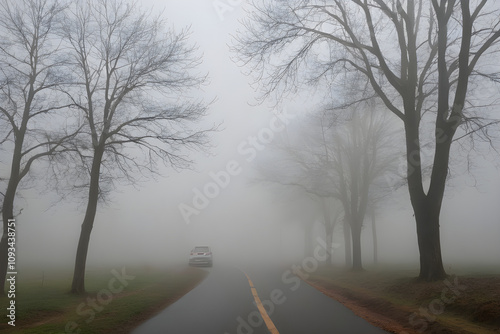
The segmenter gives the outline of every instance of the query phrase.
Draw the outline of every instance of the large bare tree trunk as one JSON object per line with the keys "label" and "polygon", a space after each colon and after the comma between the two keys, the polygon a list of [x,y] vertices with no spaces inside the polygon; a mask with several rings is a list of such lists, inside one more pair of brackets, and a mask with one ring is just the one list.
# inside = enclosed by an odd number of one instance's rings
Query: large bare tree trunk
{"label": "large bare tree trunk", "polygon": [[351,226],[352,242],[352,270],[355,271],[361,271],[363,270],[362,266],[361,249],[361,225],[358,221]]}
{"label": "large bare tree trunk", "polygon": [[[1,295],[5,295],[5,286],[7,269],[8,261],[8,245],[7,240],[8,242],[7,234],[3,232],[2,238],[0,242],[0,277],[1,291]],[[7,229],[7,225],[4,219],[3,226],[5,232]]]}
{"label": "large bare tree trunk", "polygon": [[374,265],[378,265],[378,243],[376,226],[376,222],[375,209],[372,204],[370,208],[370,214],[372,223],[372,227],[373,247],[373,257]]}
{"label": "large bare tree trunk", "polygon": [[3,224],[3,232],[2,237],[0,243],[0,276],[1,294],[4,295],[5,293],[5,287],[7,270],[8,262],[8,221],[13,218],[13,196],[10,200],[6,195],[4,198],[4,202],[2,214]]}
{"label": "large bare tree trunk", "polygon": [[5,287],[8,262],[8,225],[9,219],[13,219],[14,217],[13,211],[14,205],[15,194],[17,186],[17,182],[11,177],[7,190],[5,194],[4,199],[2,210],[3,230],[2,237],[0,243],[0,277],[1,295],[5,294]]}
{"label": "large bare tree trunk", "polygon": [[26,122],[23,122],[20,130],[17,136],[14,149],[13,158],[11,165],[11,171],[6,191],[3,199],[2,208],[3,231],[2,238],[0,242],[0,280],[1,294],[5,294],[5,287],[8,262],[8,225],[9,219],[14,219],[14,205],[15,197],[19,183],[21,179],[20,169],[22,153],[22,148],[26,126]]}
{"label": "large bare tree trunk", "polygon": [[416,213],[418,244],[420,252],[420,271],[419,278],[428,281],[432,281],[444,279],[447,275],[444,269],[441,253],[439,222],[439,212],[433,212],[434,208],[430,205],[424,205],[418,214]]}
{"label": "large bare tree trunk", "polygon": [[444,269],[441,252],[440,237],[440,215],[448,170],[449,153],[451,144],[451,138],[449,141],[437,144],[431,181],[431,185],[428,193],[422,202],[421,207],[415,208],[415,215],[417,226],[418,243],[420,252],[420,271],[419,278],[428,281],[432,281],[444,279],[447,275]]}
{"label": "large bare tree trunk", "polygon": [[97,206],[99,197],[99,182],[101,165],[104,149],[100,147],[95,149],[94,157],[91,172],[88,202],[84,219],[81,228],[81,232],[77,249],[71,292],[75,294],[81,294],[85,293],[85,271],[91,232],[92,230],[97,210]]}
{"label": "large bare tree trunk", "polygon": [[350,268],[352,264],[352,252],[351,237],[351,233],[350,224],[346,221],[344,219],[343,232],[344,230],[344,235],[345,255],[345,263],[346,267]]}
{"label": "large bare tree trunk", "polygon": [[94,217],[86,218],[81,227],[81,232],[78,244],[73,277],[71,292],[75,294],[81,294],[85,293],[85,275],[86,263],[90,239],[91,232],[93,225]]}
{"label": "large bare tree trunk", "polygon": [[4,201],[2,211],[3,228],[3,232],[2,237],[0,243],[0,277],[1,295],[5,294],[5,289],[6,277],[8,270],[8,227],[9,219],[14,219],[14,215],[13,211],[14,205],[15,194],[17,187],[17,183],[12,179],[10,180],[8,188],[4,197]]}
{"label": "large bare tree trunk", "polygon": [[332,214],[331,216],[330,208],[327,202],[327,198],[322,198],[322,206],[324,219],[325,239],[327,247],[326,249],[327,257],[325,263],[327,265],[333,265],[333,237],[334,223],[335,223],[332,219]]}
{"label": "large bare tree trunk", "polygon": [[411,202],[415,215],[417,230],[417,237],[420,256],[420,270],[419,279],[427,281],[434,281],[444,279],[447,275],[444,269],[441,252],[439,222],[442,203],[448,171],[449,156],[453,134],[455,129],[444,123],[438,124],[439,131],[444,131],[441,140],[437,140],[436,144],[434,160],[429,189],[426,195],[424,191],[422,179],[419,138],[418,131],[418,122],[412,123],[407,121],[406,132],[406,138],[407,152],[411,152],[407,155],[408,171],[408,184]]}

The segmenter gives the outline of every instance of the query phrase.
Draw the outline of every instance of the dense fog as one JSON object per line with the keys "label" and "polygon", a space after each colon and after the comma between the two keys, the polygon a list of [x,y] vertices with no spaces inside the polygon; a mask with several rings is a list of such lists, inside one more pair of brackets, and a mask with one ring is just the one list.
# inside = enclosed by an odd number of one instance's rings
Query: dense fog
{"label": "dense fog", "polygon": [[[192,37],[203,54],[202,71],[208,71],[209,80],[200,94],[208,101],[214,99],[202,124],[219,126],[219,130],[211,135],[211,146],[208,150],[189,153],[195,162],[190,169],[183,170],[161,167],[160,176],[131,185],[118,184],[106,203],[100,203],[91,237],[87,263],[88,268],[120,265],[165,267],[174,264],[187,264],[190,250],[197,245],[212,246],[214,265],[223,264],[241,266],[250,263],[269,263],[286,266],[302,261],[306,256],[305,225],[312,226],[309,241],[316,245],[326,237],[321,209],[314,197],[294,187],[263,179],[262,169],[273,168],[293,178],[294,170],[277,151],[278,143],[286,138],[293,138],[307,127],[306,117],[322,99],[312,90],[291,96],[278,108],[267,102],[257,103],[251,81],[233,61],[228,47],[239,26],[238,20],[245,16],[243,1],[225,1],[226,7],[217,9],[212,1],[191,1],[180,0],[163,3],[144,0],[144,7],[153,5],[156,11],[166,7],[162,15],[175,27],[191,25]],[[500,227],[500,175],[497,168],[500,156],[485,144],[478,144],[478,152],[460,151],[469,158],[451,162],[450,175],[444,199],[440,222],[443,259],[447,270],[453,272],[472,266],[498,267]],[[42,271],[53,267],[72,268],[85,207],[78,198],[62,197],[46,189],[42,181],[33,188],[21,190],[15,206],[23,211],[18,217],[18,234],[17,255],[19,267]],[[390,190],[378,204],[376,210],[379,266],[396,265],[411,269],[418,269],[418,252],[415,221],[409,200],[407,187],[403,184]],[[373,266],[372,222],[366,216],[362,231],[362,256],[364,267]],[[336,225],[333,236],[333,262],[341,268],[344,264],[344,242],[341,224]],[[404,141],[394,140],[394,152],[404,152]],[[2,161],[2,176],[7,176],[7,161]],[[393,168],[405,170],[397,159]]]}

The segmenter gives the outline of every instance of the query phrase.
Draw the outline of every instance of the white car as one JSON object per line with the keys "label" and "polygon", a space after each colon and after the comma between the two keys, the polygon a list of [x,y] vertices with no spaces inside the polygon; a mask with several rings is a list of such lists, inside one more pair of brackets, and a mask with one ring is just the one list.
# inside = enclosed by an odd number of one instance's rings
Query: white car
{"label": "white car", "polygon": [[191,251],[189,259],[189,265],[206,265],[211,267],[213,264],[213,258],[211,248],[207,246],[195,246]]}

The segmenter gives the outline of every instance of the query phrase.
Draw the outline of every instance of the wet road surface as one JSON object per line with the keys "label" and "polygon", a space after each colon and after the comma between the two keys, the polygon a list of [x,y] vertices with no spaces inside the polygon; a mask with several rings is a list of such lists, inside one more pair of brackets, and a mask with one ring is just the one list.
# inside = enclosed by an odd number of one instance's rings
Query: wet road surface
{"label": "wet road surface", "polygon": [[[291,268],[252,268],[220,267],[206,268],[210,272],[207,278],[186,295],[134,330],[132,334],[257,334],[265,333],[284,334],[369,334],[387,333],[358,317],[342,305],[308,285],[293,274]],[[267,313],[262,317],[258,307]],[[260,303],[256,302],[256,295]]]}

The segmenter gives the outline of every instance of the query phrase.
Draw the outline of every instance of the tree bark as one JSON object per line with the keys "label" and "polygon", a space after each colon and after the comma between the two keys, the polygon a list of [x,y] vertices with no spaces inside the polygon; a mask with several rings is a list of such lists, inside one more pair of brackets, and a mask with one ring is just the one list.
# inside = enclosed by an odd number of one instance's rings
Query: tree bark
{"label": "tree bark", "polygon": [[5,294],[5,287],[8,262],[8,223],[9,219],[14,219],[14,205],[15,197],[19,183],[22,177],[20,170],[21,166],[22,148],[24,140],[26,125],[26,121],[23,120],[21,127],[16,134],[15,146],[11,166],[11,171],[6,191],[4,197],[2,205],[3,235],[0,243],[0,278],[1,294]]}
{"label": "tree bark", "polygon": [[350,268],[352,265],[352,256],[351,235],[351,231],[349,223],[346,221],[344,221],[344,227],[343,225],[344,235],[345,255],[345,263],[346,267]]}
{"label": "tree bark", "polygon": [[372,222],[372,226],[373,246],[373,257],[374,265],[378,265],[378,243],[377,236],[376,223],[375,210],[373,206],[371,206],[370,210],[370,214]]}
{"label": "tree bark", "polygon": [[8,220],[13,218],[13,198],[8,200],[7,195],[4,198],[4,203],[2,211],[3,227],[3,232],[2,237],[0,243],[0,275],[1,295],[5,295],[5,287],[8,262]]}
{"label": "tree bark", "polygon": [[326,241],[327,247],[326,252],[327,250],[327,259],[324,263],[328,266],[333,266],[333,256],[334,252],[333,243],[333,233],[328,233],[327,236]]}
{"label": "tree bark", "polygon": [[440,239],[440,215],[448,170],[449,155],[451,144],[451,135],[449,139],[436,144],[436,149],[431,181],[428,194],[424,198],[420,207],[414,207],[417,229],[417,235],[420,254],[420,271],[419,278],[426,281],[433,281],[445,279],[447,275],[444,269],[441,252]]}
{"label": "tree bark", "polygon": [[326,254],[327,258],[325,262],[326,265],[333,265],[333,236],[334,222],[332,218],[329,206],[327,202],[327,198],[322,198],[322,205],[324,220],[325,237],[326,245],[327,245]]}
{"label": "tree bark", "polygon": [[99,196],[99,184],[101,163],[104,151],[104,147],[99,147],[95,149],[91,172],[88,202],[84,219],[81,228],[81,232],[77,248],[71,292],[75,294],[81,294],[85,293],[85,273],[87,257],[91,233],[96,215]]}
{"label": "tree bark", "polygon": [[352,270],[355,271],[361,271],[363,270],[362,266],[361,249],[361,225],[358,221],[351,227],[352,241]]}
{"label": "tree bark", "polygon": [[421,210],[415,211],[416,222],[417,226],[417,235],[420,254],[420,268],[419,279],[427,281],[432,281],[441,280],[447,277],[443,264],[441,253],[439,222],[439,211],[433,206],[428,204],[424,204]]}
{"label": "tree bark", "polygon": [[16,182],[15,177],[11,177],[5,195],[2,209],[3,231],[2,237],[0,243],[0,278],[1,294],[4,295],[5,291],[6,276],[8,269],[8,225],[9,219],[14,219],[13,208],[14,210],[14,200],[18,182]]}
{"label": "tree bark", "polygon": [[406,125],[407,165],[408,185],[412,207],[414,211],[417,229],[417,238],[420,256],[420,268],[419,279],[427,281],[434,281],[441,280],[447,277],[442,261],[440,241],[439,219],[445,187],[448,169],[449,156],[454,129],[448,126],[444,123],[440,123],[437,128],[443,133],[441,140],[436,140],[436,146],[429,190],[427,194],[424,193],[422,179],[419,138],[418,131],[418,121],[408,118]]}
{"label": "tree bark", "polygon": [[3,231],[2,237],[0,243],[0,277],[1,295],[5,294],[5,289],[6,277],[8,270],[8,225],[9,219],[14,219],[14,203],[16,190],[19,183],[18,181],[18,177],[19,176],[15,175],[10,178],[6,193],[5,193],[3,205],[2,209]]}

